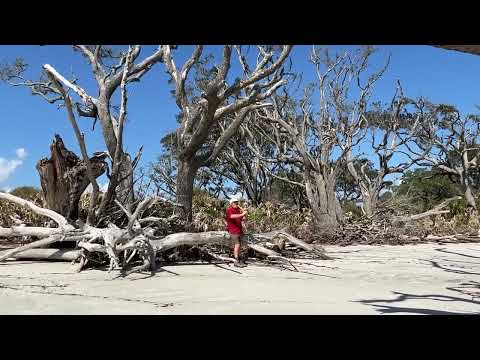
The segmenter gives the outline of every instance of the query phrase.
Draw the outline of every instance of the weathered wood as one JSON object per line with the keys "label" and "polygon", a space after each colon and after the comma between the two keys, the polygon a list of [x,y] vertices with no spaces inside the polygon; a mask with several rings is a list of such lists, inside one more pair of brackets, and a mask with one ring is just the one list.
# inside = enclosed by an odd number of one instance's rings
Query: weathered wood
{"label": "weathered wood", "polygon": [[[39,174],[44,199],[45,207],[58,213],[70,220],[76,220],[78,216],[80,198],[90,183],[86,163],[78,158],[76,154],[66,148],[60,135],[56,135],[50,147],[51,157],[42,159],[38,161],[36,167]],[[97,178],[105,172],[106,168],[105,159],[107,155],[103,152],[101,155],[93,157],[89,160],[93,174]]]}
{"label": "weathered wood", "polygon": [[47,238],[36,241],[23,246],[18,247],[14,249],[9,250],[0,254],[0,262],[5,260],[15,255],[27,250],[33,249],[51,244],[58,241],[61,241],[62,237],[61,235],[54,235]]}
{"label": "weathered wood", "polygon": [[171,234],[159,240],[150,240],[150,244],[151,244],[156,252],[161,252],[183,245],[195,246],[193,245],[222,244],[229,245],[231,242],[228,232],[222,231],[209,231],[211,232],[193,233],[188,233],[186,232]]}
{"label": "weathered wood", "polygon": [[332,258],[326,255],[325,255],[324,251],[321,247],[308,244],[301,240],[285,232],[278,232],[279,236],[286,238],[288,242],[297,246],[304,250],[317,254],[321,259],[326,260],[331,260]]}
{"label": "weathered wood", "polygon": [[[305,242],[289,234],[284,230],[276,230],[267,233],[257,234],[253,234],[254,238],[261,239],[273,239],[274,243],[278,246],[278,238],[283,239],[288,242],[306,251],[316,253],[321,259],[328,260],[333,259],[325,255],[324,249],[317,245],[308,244]],[[283,249],[279,246],[280,250]]]}
{"label": "weathered wood", "polygon": [[27,250],[13,255],[10,257],[19,260],[27,260],[25,259],[34,260],[49,260],[66,261],[70,261],[77,260],[81,255],[81,250],[74,250],[56,249],[50,248],[52,249],[33,249]]}
{"label": "weathered wood", "polygon": [[[20,231],[30,234],[51,235],[43,239],[0,253],[0,262],[12,257],[20,258],[19,254],[31,251],[22,256],[32,258],[54,258],[63,259],[75,254],[75,259],[81,257],[80,270],[88,259],[88,253],[96,252],[107,255],[110,260],[110,271],[118,267],[126,274],[138,271],[155,270],[156,254],[183,245],[191,246],[202,245],[233,245],[230,234],[225,231],[216,231],[196,233],[189,233],[185,232],[172,234],[162,238],[155,238],[151,229],[142,229],[139,220],[143,210],[157,200],[157,198],[149,198],[141,202],[133,213],[119,204],[119,205],[129,218],[129,223],[126,229],[119,228],[112,223],[106,228],[99,228],[84,224],[80,224],[79,230],[67,223],[64,217],[51,211],[56,216],[52,216],[61,224],[58,228],[47,228],[40,231],[38,228],[20,227],[0,230],[12,236]],[[290,261],[277,252],[262,246],[258,242],[264,240],[271,240],[281,238],[323,258],[327,258],[323,251],[292,236],[281,230],[260,234],[249,234],[245,245],[249,248],[266,257]],[[77,239],[78,253],[58,253],[55,249],[37,249],[59,241],[65,241],[65,239]],[[130,250],[135,253],[143,260],[143,264],[128,270],[127,266],[133,255],[126,260],[127,255]],[[35,205],[10,194],[11,201],[20,202],[29,208]],[[125,257],[122,266],[120,261],[122,252]],[[215,254],[213,258],[220,259]],[[228,261],[224,257],[222,261]]]}
{"label": "weathered wood", "polygon": [[437,205],[433,208],[425,212],[419,214],[415,214],[410,216],[402,216],[396,217],[393,219],[393,223],[403,222],[407,222],[419,220],[427,217],[448,213],[451,211],[447,210],[441,210],[444,209],[451,202],[455,200],[459,200],[463,197],[458,196],[454,196],[456,197],[449,198],[445,200],[441,203]]}
{"label": "weathered wood", "polygon": [[[150,240],[150,243],[156,252],[162,252],[183,245],[193,246],[204,245],[232,245],[228,232],[222,231],[209,231],[211,232],[193,233],[189,233],[185,232],[181,233],[171,234],[159,240]],[[317,255],[322,259],[332,259],[324,254],[322,250],[312,245],[307,244],[283,231],[271,231],[273,232],[252,235],[253,239],[270,240],[276,237],[281,237],[301,248]],[[249,242],[245,246],[255,251],[266,256],[282,256],[277,252],[257,244]]]}
{"label": "weathered wood", "polygon": [[268,257],[269,256],[281,256],[279,253],[270,249],[268,249],[260,245],[254,244],[248,244],[248,247],[253,250]]}
{"label": "weathered wood", "polygon": [[45,216],[55,221],[60,226],[64,226],[68,224],[67,220],[62,216],[54,211],[49,210],[35,205],[34,203],[29,201],[7,193],[0,192],[0,199],[3,199],[12,202],[29,209],[39,215]]}
{"label": "weathered wood", "polygon": [[17,226],[13,226],[9,228],[0,227],[0,238],[5,238],[25,236],[34,236],[42,238],[57,234],[63,233],[63,228],[57,228],[35,227]]}

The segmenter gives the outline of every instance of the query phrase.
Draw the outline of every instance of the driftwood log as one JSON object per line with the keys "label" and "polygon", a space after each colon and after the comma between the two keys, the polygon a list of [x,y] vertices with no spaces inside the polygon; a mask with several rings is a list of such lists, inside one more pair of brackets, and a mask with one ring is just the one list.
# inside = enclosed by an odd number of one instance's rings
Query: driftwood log
{"label": "driftwood log", "polygon": [[11,257],[18,260],[46,260],[69,261],[74,261],[80,258],[82,254],[80,250],[51,249],[32,249],[28,250],[15,254]]}
{"label": "driftwood log", "polygon": [[398,216],[393,219],[393,224],[410,222],[420,220],[427,217],[444,214],[451,212],[447,209],[444,209],[452,202],[463,198],[460,196],[456,196],[447,199],[435,206],[431,209],[425,212],[408,216]]}
{"label": "driftwood log", "polygon": [[[90,182],[85,161],[79,159],[77,155],[65,147],[63,141],[59,135],[55,135],[54,139],[50,147],[51,157],[42,159],[37,162],[36,167],[39,174],[43,194],[44,206],[60,214],[69,220],[73,221],[78,219],[79,205],[80,199]],[[107,155],[106,153],[96,153],[90,160],[93,174],[96,178],[102,175],[105,171],[107,166],[105,162]]]}

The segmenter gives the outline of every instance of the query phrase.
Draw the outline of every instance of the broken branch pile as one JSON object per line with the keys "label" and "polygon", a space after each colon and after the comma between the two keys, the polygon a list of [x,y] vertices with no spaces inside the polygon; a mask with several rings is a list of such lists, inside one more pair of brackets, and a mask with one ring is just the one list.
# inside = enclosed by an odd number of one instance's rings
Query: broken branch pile
{"label": "broken branch pile", "polygon": [[431,209],[420,214],[406,215],[395,215],[395,209],[385,208],[368,217],[364,217],[359,220],[344,223],[334,234],[325,234],[322,243],[333,244],[343,246],[358,244],[365,244],[369,245],[376,244],[401,245],[424,242],[480,242],[480,237],[476,234],[446,234],[431,233],[435,228],[429,231],[422,227],[416,226],[415,222],[434,216],[445,214],[450,211],[446,208],[450,202],[462,198],[457,196],[445,200]]}

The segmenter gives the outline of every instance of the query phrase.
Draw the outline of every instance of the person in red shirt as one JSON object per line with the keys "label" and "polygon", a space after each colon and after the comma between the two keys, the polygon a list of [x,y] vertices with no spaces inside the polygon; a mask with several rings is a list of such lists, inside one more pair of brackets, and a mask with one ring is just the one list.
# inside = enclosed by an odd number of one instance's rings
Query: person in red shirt
{"label": "person in red shirt", "polygon": [[247,214],[247,211],[242,211],[238,204],[239,200],[236,198],[232,198],[230,201],[230,205],[227,209],[225,219],[226,227],[234,244],[234,257],[237,261],[233,264],[238,267],[242,267],[246,266],[243,260],[240,260],[240,255],[241,245],[244,238],[244,233],[242,225],[242,222]]}

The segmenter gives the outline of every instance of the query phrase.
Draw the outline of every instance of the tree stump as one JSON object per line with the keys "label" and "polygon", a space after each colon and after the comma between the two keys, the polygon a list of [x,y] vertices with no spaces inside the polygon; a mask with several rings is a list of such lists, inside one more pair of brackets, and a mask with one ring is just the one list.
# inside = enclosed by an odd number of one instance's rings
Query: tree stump
{"label": "tree stump", "polygon": [[[86,189],[90,182],[85,161],[79,159],[77,155],[66,148],[61,137],[57,133],[50,147],[51,155],[50,159],[44,158],[37,162],[36,167],[40,177],[44,203],[45,207],[62,215],[70,221],[74,221],[78,219],[79,211],[79,203],[81,196]],[[107,153],[96,153],[90,160],[95,179],[105,172],[107,165],[105,161]]]}

